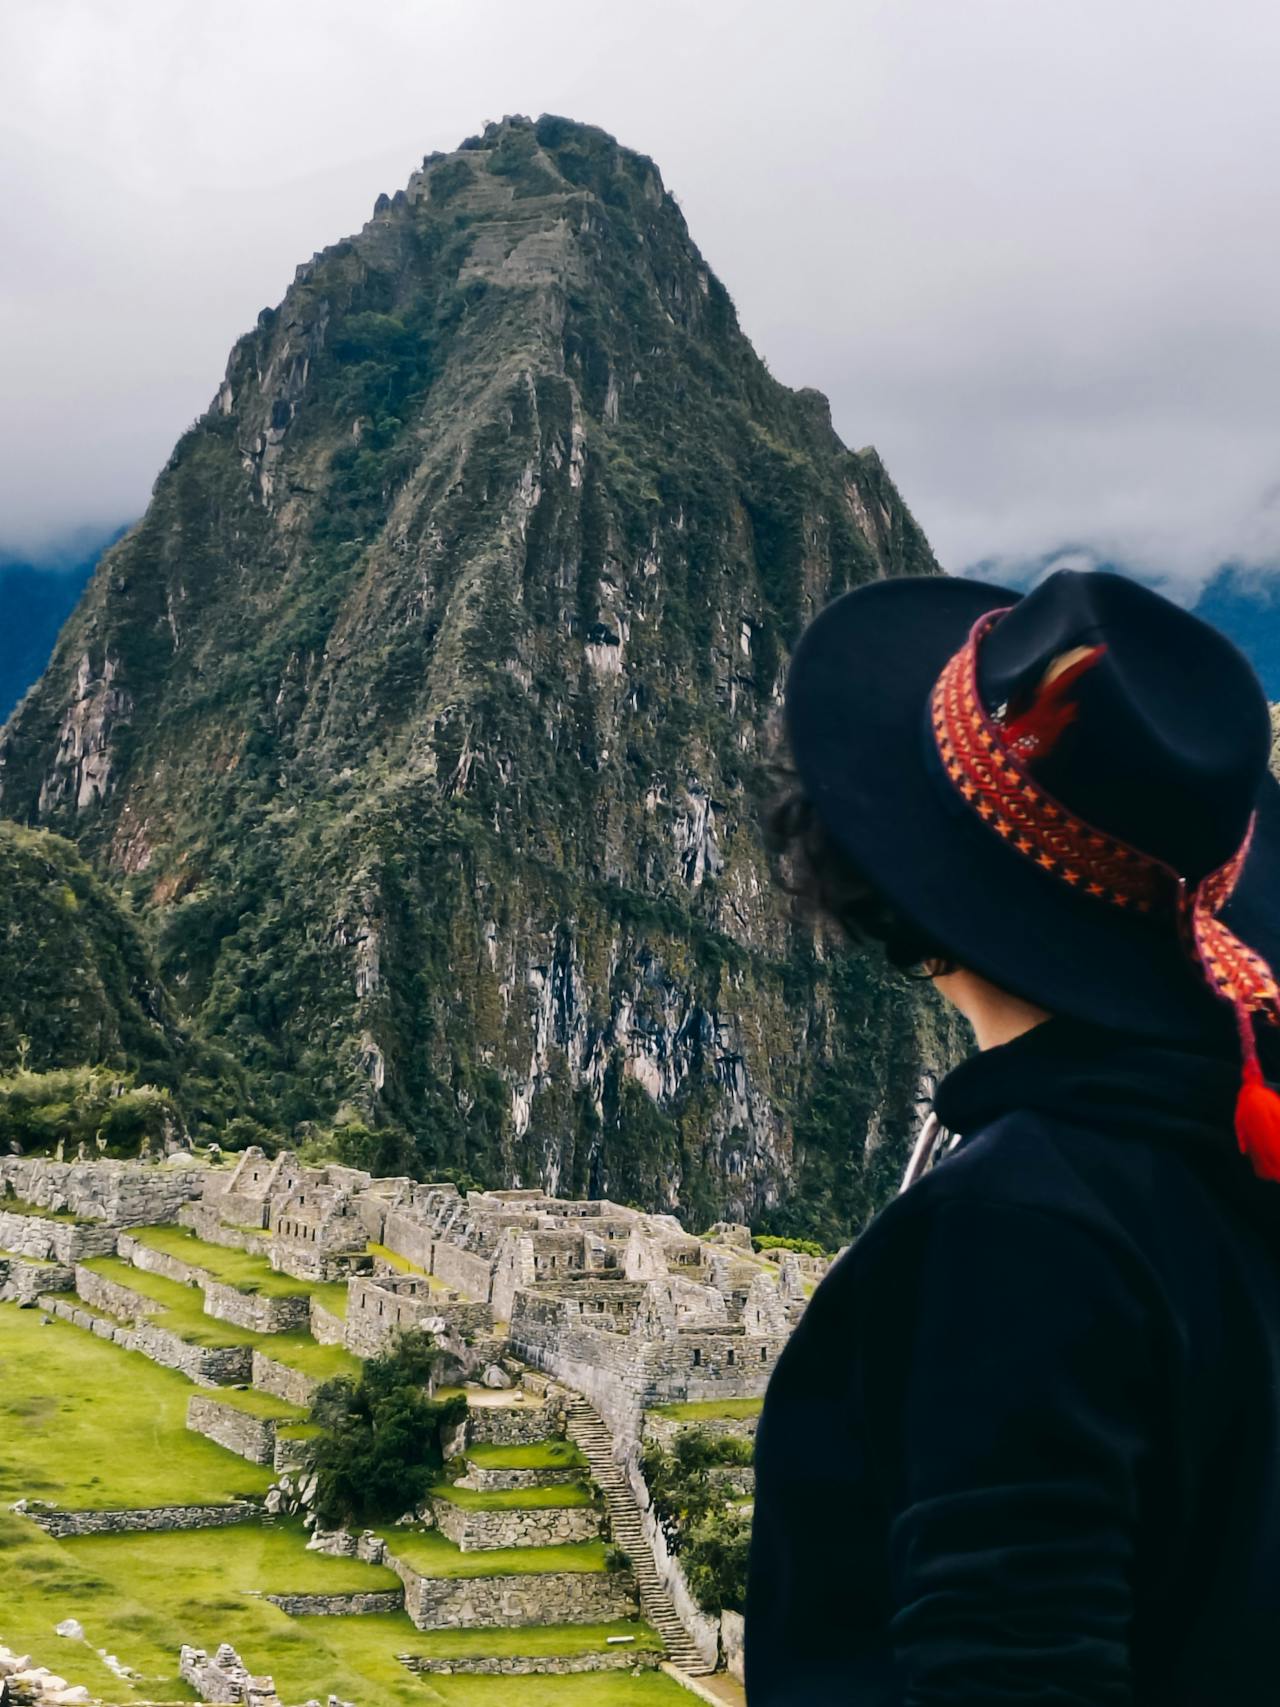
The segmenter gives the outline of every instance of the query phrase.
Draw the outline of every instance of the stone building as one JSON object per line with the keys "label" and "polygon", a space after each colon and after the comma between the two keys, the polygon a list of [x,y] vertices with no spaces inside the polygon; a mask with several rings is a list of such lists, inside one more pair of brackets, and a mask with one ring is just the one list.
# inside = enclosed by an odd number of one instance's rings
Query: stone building
{"label": "stone building", "polygon": [[504,1343],[522,1360],[586,1393],[613,1424],[632,1436],[643,1408],[669,1402],[759,1396],[817,1275],[789,1254],[777,1262],[755,1254],[748,1228],[720,1223],[705,1237],[692,1236],[672,1216],[644,1213],[606,1200],[564,1201],[531,1189],[460,1193],[453,1184],[377,1178],[345,1168],[305,1169],[287,1152],[272,1161],[249,1149],[229,1176],[209,1173],[199,1208],[182,1217],[205,1235],[224,1237],[237,1226],[284,1272],[307,1278],[349,1277],[344,1343],[360,1356],[374,1355],[407,1327],[431,1330],[465,1362],[498,1354]]}

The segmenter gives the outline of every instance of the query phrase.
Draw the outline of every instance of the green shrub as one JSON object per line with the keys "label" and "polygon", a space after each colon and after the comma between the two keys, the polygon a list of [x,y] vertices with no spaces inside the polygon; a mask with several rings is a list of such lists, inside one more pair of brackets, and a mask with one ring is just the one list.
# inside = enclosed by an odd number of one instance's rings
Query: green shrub
{"label": "green shrub", "polygon": [[401,1334],[391,1350],[366,1362],[357,1380],[341,1377],[322,1384],[315,1397],[310,1419],[323,1430],[314,1444],[312,1461],[317,1480],[315,1507],[318,1521],[326,1527],[390,1521],[417,1507],[444,1467],[442,1436],[466,1415],[466,1400],[459,1395],[439,1402],[426,1398],[427,1387],[440,1353],[427,1333],[411,1329]]}
{"label": "green shrub", "polygon": [[72,1156],[82,1142],[95,1151],[117,1156],[136,1156],[145,1140],[157,1147],[185,1131],[171,1092],[151,1084],[138,1084],[132,1073],[85,1066],[38,1072],[22,1069],[0,1079],[0,1140],[19,1143],[23,1152],[49,1152],[60,1144]]}
{"label": "green shrub", "polygon": [[682,1567],[691,1591],[702,1609],[709,1613],[744,1610],[751,1527],[751,1518],[743,1510],[723,1509],[712,1513],[688,1531],[681,1555]]}
{"label": "green shrub", "polygon": [[753,1246],[759,1252],[774,1250],[783,1250],[792,1251],[819,1259],[826,1259],[830,1254],[817,1241],[801,1238],[760,1235],[753,1237]]}
{"label": "green shrub", "polygon": [[703,1611],[741,1610],[745,1599],[750,1520],[744,1512],[726,1507],[724,1494],[709,1473],[719,1467],[749,1465],[753,1456],[753,1441],[734,1435],[712,1435],[698,1428],[682,1429],[669,1450],[655,1444],[646,1448],[642,1456],[642,1469],[657,1516],[672,1554],[678,1554],[690,1589]]}

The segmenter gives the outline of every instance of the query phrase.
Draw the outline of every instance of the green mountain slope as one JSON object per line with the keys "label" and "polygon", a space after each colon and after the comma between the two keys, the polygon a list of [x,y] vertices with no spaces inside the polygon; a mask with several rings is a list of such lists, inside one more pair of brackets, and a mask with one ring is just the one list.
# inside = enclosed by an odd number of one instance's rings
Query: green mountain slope
{"label": "green mountain slope", "polygon": [[178,1022],[139,927],[71,845],[61,837],[0,820],[0,989],[0,1075],[24,1064],[37,1071],[99,1062],[172,1085],[179,1076],[185,1048]]}
{"label": "green mountain slope", "polygon": [[927,545],[874,453],[845,450],[820,395],[779,386],[753,352],[652,163],[590,128],[553,119],[508,121],[425,165],[356,235],[304,263],[283,301],[235,346],[215,404],[178,443],[143,519],[102,562],[44,674],[0,738],[0,811],[71,835],[152,921],[161,964],[184,1011],[248,1065],[261,1100],[286,1125],[347,1110],[406,1128],[419,1166],[464,1166],[480,1177],[680,1206],[696,1221],[721,1213],[847,1232],[899,1160],[920,1086],[952,1046],[934,1007],[860,958],[825,958],[772,887],[755,822],[787,651],[808,616],[837,591],[875,576],[935,571]]}

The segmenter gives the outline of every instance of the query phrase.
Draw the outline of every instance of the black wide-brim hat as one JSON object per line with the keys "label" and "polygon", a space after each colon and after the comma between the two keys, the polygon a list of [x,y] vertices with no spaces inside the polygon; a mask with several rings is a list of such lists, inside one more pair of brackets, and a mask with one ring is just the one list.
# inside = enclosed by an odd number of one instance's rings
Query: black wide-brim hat
{"label": "black wide-brim hat", "polygon": [[1231,1009],[1212,992],[1168,915],[1139,915],[1072,887],[996,834],[946,773],[931,716],[934,685],[981,619],[1003,609],[976,646],[977,685],[984,712],[998,718],[1033,695],[1056,661],[1082,648],[1104,648],[1075,686],[1071,721],[1035,770],[1035,781],[1083,821],[1164,862],[1193,885],[1229,860],[1249,834],[1248,852],[1220,921],[1280,970],[1280,789],[1268,770],[1271,735],[1268,703],[1248,662],[1224,636],[1151,590],[1111,573],[1061,571],[1027,594],[947,576],[899,578],[868,584],[837,599],[812,621],[795,650],[786,688],[786,731],[801,783],[827,833],[902,914],[962,965],[1047,1011],[1152,1038],[1188,1043],[1234,1030]]}

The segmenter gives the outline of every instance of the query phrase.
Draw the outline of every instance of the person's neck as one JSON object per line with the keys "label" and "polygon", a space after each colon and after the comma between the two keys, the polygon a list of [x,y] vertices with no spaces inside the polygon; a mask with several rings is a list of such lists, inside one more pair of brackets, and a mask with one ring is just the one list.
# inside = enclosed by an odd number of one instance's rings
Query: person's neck
{"label": "person's neck", "polygon": [[968,1020],[974,1031],[979,1050],[985,1051],[1012,1041],[1052,1017],[1049,1012],[998,987],[965,967],[934,976],[933,982],[939,990]]}

